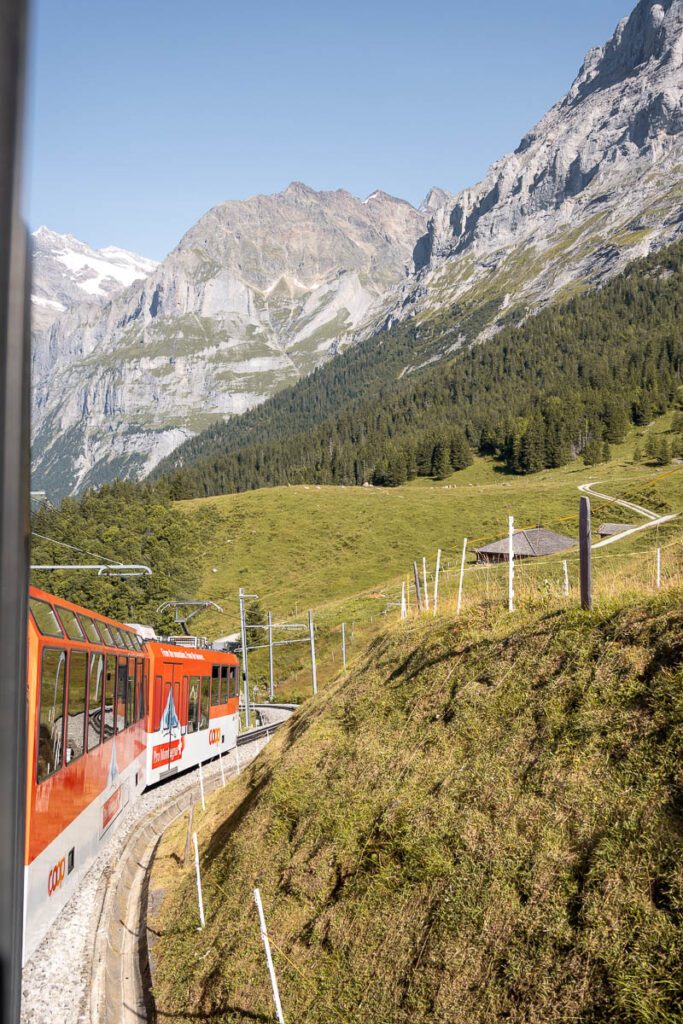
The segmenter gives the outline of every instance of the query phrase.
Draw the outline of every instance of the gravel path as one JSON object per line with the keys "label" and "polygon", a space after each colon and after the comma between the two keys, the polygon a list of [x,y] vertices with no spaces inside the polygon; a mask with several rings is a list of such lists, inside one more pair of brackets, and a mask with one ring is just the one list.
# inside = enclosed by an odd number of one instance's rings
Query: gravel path
{"label": "gravel path", "polygon": [[[126,811],[117,832],[101,851],[77,892],[54,923],[53,927],[24,968],[22,983],[22,1024],[89,1024],[89,990],[92,954],[108,883],[117,862],[140,820],[192,787],[198,787],[198,771],[194,769],[147,792]],[[256,757],[267,739],[261,739],[239,747],[240,766],[244,766]],[[236,769],[235,750],[223,757],[224,770],[231,775]],[[216,761],[204,766],[205,780],[221,775]],[[280,720],[274,713],[265,716],[268,721]]]}

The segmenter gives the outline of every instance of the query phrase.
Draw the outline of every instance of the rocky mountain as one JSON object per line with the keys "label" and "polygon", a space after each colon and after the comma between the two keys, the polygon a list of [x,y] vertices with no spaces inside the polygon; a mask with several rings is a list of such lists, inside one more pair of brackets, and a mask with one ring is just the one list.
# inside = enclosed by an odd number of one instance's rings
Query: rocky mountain
{"label": "rocky mountain", "polygon": [[590,51],[567,95],[524,137],[516,151],[495,163],[481,183],[456,195],[433,188],[419,209],[378,191],[362,201],[343,191],[318,193],[297,182],[276,195],[220,204],[190,229],[170,256],[141,283],[133,284],[98,307],[86,302],[66,312],[35,338],[34,484],[58,496],[119,475],[142,476],[182,441],[219,418],[251,408],[353,342],[377,334],[406,316],[429,321],[439,309],[450,308],[452,329],[424,343],[403,369],[403,374],[448,356],[465,342],[484,339],[505,324],[517,323],[544,305],[597,285],[635,259],[683,234],[683,0],[641,0],[606,45]]}
{"label": "rocky mountain", "polygon": [[155,269],[157,262],[117,247],[108,247],[96,250],[70,235],[59,234],[43,226],[32,234],[32,323],[35,331],[48,329],[57,316],[84,300],[98,302],[111,296],[123,287],[143,279]]}
{"label": "rocky mountain", "polygon": [[352,338],[354,331],[385,305],[389,292],[413,270],[413,250],[427,227],[427,214],[378,190],[362,202],[345,191],[318,192],[296,181],[280,194],[224,203],[209,211],[182,239],[176,249],[146,279],[119,292],[102,306],[78,304],[34,339],[34,484],[57,496],[120,475],[142,475],[185,438],[222,416],[247,410],[287,383],[296,381]]}
{"label": "rocky mountain", "polygon": [[431,314],[438,307],[459,307],[462,329],[448,342],[447,353],[466,339],[486,337],[503,324],[520,320],[552,299],[568,297],[613,275],[630,261],[679,237],[683,231],[683,0],[640,0],[630,16],[622,20],[608,44],[591,49],[569,91],[522,140],[515,152],[496,162],[480,184],[438,204],[432,213],[425,248],[425,267],[400,290],[385,322],[410,315]]}

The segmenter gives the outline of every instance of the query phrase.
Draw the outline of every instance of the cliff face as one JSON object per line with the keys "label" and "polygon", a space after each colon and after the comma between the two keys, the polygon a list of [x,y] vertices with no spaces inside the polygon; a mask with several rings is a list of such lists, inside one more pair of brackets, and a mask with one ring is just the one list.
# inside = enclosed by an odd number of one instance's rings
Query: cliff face
{"label": "cliff face", "polygon": [[279,194],[223,204],[209,211],[182,239],[175,251],[144,280],[116,294],[106,304],[80,303],[34,338],[34,472],[36,484],[55,494],[67,493],[118,475],[141,475],[182,440],[221,416],[251,408],[281,386],[310,371],[347,341],[355,329],[386,303],[388,293],[413,269],[413,249],[426,229],[428,217],[405,202],[376,191],[363,202],[343,191],[318,193],[299,182]]}

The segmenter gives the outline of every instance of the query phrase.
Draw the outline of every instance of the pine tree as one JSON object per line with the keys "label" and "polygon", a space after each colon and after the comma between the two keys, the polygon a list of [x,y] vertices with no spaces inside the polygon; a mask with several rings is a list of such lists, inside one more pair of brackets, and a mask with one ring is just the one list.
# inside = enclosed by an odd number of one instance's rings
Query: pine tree
{"label": "pine tree", "polygon": [[461,470],[472,464],[473,460],[472,452],[464,433],[461,429],[456,429],[451,436],[450,449],[450,461],[454,470]]}
{"label": "pine tree", "polygon": [[444,440],[439,440],[434,447],[432,458],[432,475],[437,479],[444,479],[452,473],[453,469],[450,459],[450,447]]}
{"label": "pine tree", "polygon": [[597,438],[592,438],[587,443],[582,453],[582,458],[585,464],[589,466],[596,465],[601,462],[603,453],[603,446],[601,441]]}

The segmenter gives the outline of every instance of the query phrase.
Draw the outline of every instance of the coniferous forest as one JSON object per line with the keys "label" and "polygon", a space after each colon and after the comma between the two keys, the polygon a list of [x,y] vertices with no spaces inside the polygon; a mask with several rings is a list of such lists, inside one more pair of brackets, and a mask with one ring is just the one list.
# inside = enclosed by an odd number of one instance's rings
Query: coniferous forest
{"label": "coniferous forest", "polygon": [[531,473],[565,464],[582,454],[586,462],[599,461],[609,444],[622,440],[630,424],[645,424],[674,404],[681,379],[683,352],[680,324],[683,313],[683,244],[679,243],[637,262],[606,285],[549,308],[518,326],[504,328],[491,340],[462,349],[452,360],[406,376],[400,376],[428,335],[431,346],[442,333],[445,345],[454,330],[455,309],[424,326],[417,322],[404,323],[351,349],[249,414],[218,424],[187,442],[157,468],[154,477],[163,479],[172,498],[189,498],[284,484],[311,483],[396,486],[420,474],[440,478],[471,463],[472,451],[497,456],[511,473]]}

